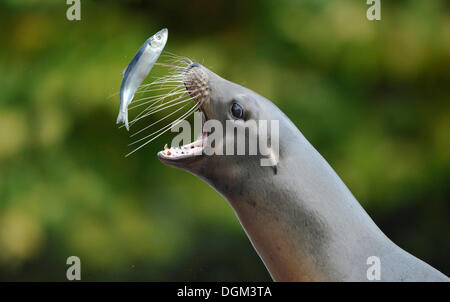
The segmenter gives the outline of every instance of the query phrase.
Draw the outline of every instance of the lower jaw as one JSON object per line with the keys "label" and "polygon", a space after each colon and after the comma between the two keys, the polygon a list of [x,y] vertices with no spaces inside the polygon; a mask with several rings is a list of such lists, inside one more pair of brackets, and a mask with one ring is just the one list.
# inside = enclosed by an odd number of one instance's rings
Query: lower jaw
{"label": "lower jaw", "polygon": [[166,146],[164,150],[158,152],[158,157],[165,160],[175,161],[198,156],[202,156],[204,147],[206,143],[207,135],[202,134],[197,140],[189,144],[184,145],[179,147],[170,147],[170,148]]}

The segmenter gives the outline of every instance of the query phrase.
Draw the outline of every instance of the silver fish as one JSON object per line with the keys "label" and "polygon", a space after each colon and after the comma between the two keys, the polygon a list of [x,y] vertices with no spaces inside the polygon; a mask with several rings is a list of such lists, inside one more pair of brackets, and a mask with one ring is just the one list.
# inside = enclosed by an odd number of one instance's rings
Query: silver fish
{"label": "silver fish", "polygon": [[142,82],[147,76],[163,50],[167,41],[168,35],[168,30],[164,28],[149,38],[140,48],[130,63],[123,72],[124,76],[121,83],[120,96],[121,101],[120,108],[116,123],[123,122],[127,130],[129,130],[128,119],[128,107],[132,100],[136,91]]}

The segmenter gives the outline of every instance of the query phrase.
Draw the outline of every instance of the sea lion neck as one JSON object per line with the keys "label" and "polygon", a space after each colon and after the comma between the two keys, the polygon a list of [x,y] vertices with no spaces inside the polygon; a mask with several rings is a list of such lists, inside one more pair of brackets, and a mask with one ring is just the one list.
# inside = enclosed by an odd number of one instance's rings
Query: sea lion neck
{"label": "sea lion neck", "polygon": [[382,248],[385,237],[358,203],[350,192],[327,163],[297,129],[289,129],[289,138],[285,141],[281,135],[280,148],[284,151],[280,155],[277,174],[252,174],[252,170],[241,169],[224,178],[208,175],[205,180],[224,196],[230,203],[252,243],[269,271],[273,279],[279,281],[321,281],[343,280],[355,274],[349,269],[356,266],[352,264],[355,260],[361,263],[358,275],[365,276],[365,262],[370,252],[357,243],[371,237],[371,247]]}

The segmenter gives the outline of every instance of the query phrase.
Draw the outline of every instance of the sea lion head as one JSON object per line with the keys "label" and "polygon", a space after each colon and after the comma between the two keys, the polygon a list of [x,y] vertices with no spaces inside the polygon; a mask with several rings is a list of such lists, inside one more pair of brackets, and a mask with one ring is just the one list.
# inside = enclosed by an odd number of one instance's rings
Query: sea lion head
{"label": "sea lion head", "polygon": [[[218,182],[225,183],[224,178],[231,177],[239,179],[245,177],[261,175],[277,173],[279,165],[279,155],[282,148],[278,141],[278,132],[282,129],[290,126],[284,124],[286,119],[283,113],[269,100],[249,89],[224,79],[198,63],[193,63],[185,69],[183,79],[186,89],[194,100],[199,104],[199,111],[202,116],[202,135],[192,143],[178,147],[173,146],[158,153],[158,157],[164,164],[188,171],[200,177],[217,188]],[[239,141],[243,142],[240,146]]]}

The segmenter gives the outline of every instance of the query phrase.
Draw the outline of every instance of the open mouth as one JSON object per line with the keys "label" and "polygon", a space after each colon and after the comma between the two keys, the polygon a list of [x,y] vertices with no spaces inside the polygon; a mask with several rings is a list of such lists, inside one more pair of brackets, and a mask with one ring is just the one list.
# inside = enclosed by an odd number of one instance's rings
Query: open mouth
{"label": "open mouth", "polygon": [[202,120],[202,132],[197,139],[193,142],[185,145],[169,147],[167,144],[164,146],[164,150],[158,152],[158,157],[162,159],[174,161],[189,158],[196,156],[200,156],[203,154],[203,150],[206,145],[207,141],[208,133],[204,129],[204,125],[207,119],[206,114],[199,108],[198,112],[201,114]]}
{"label": "open mouth", "polygon": [[166,143],[163,150],[157,153],[160,159],[171,161],[178,161],[184,159],[201,156],[203,155],[203,151],[206,145],[208,136],[209,133],[204,130],[204,126],[208,118],[203,107],[205,102],[209,101],[208,76],[198,63],[193,63],[185,70],[184,80],[185,88],[198,105],[198,109],[196,112],[201,113],[202,131],[198,138],[194,142],[180,146],[173,146],[169,147]]}

